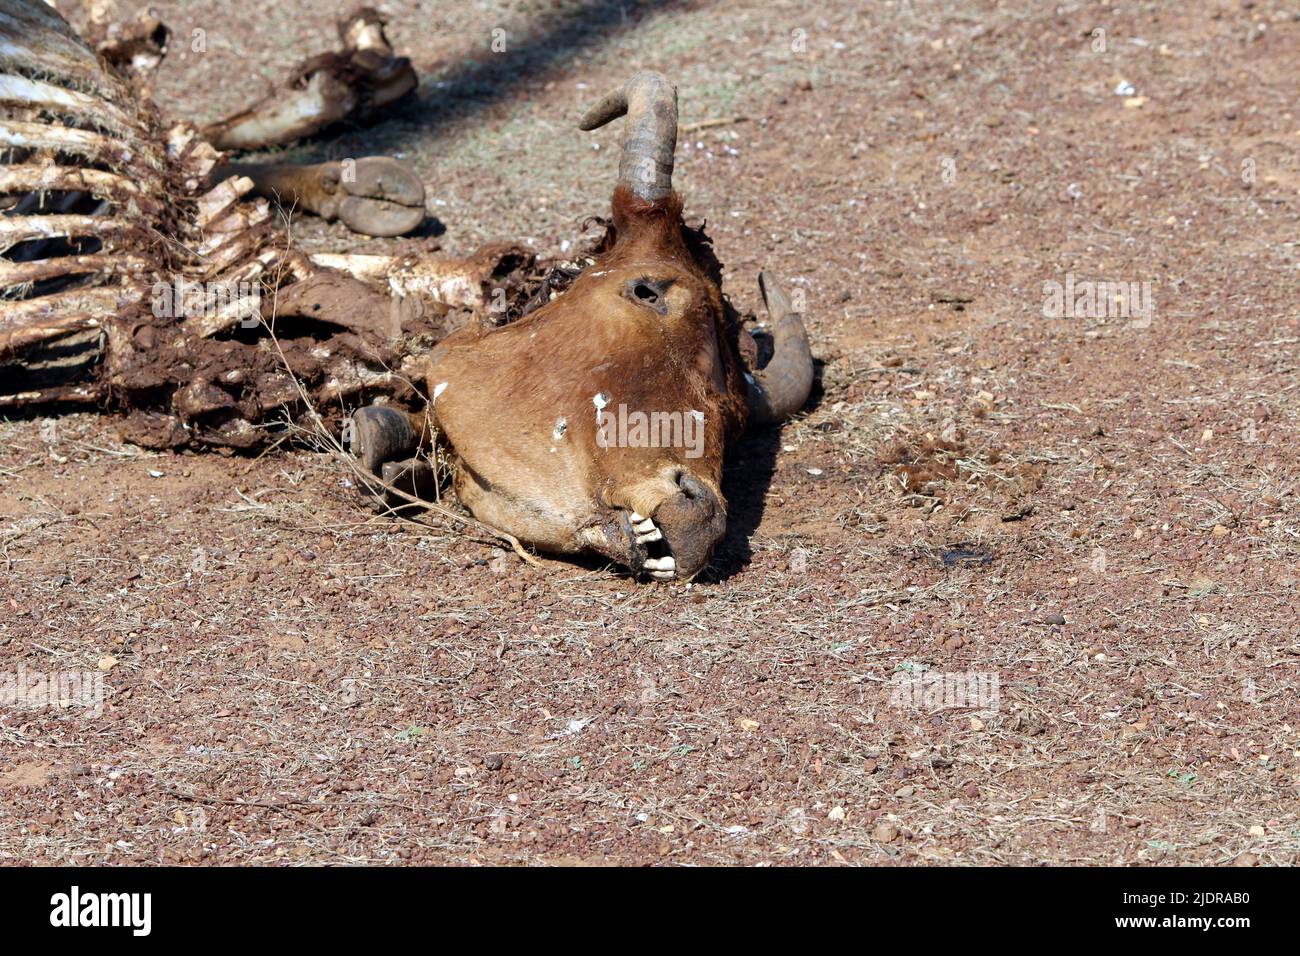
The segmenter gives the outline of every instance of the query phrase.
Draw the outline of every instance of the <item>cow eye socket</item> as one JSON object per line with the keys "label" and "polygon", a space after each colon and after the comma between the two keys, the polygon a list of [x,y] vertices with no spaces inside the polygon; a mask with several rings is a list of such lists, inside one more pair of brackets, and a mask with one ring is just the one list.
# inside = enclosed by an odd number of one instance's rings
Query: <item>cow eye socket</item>
{"label": "cow eye socket", "polygon": [[649,308],[662,315],[666,314],[667,309],[666,294],[670,281],[662,281],[643,277],[629,281],[625,287],[624,296],[634,303]]}

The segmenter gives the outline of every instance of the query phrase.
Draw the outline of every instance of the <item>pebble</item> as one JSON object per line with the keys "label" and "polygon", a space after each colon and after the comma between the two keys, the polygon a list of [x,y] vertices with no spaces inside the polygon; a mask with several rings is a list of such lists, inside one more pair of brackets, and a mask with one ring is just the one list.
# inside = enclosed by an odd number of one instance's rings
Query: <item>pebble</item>
{"label": "pebble", "polygon": [[1042,620],[1045,624],[1057,626],[1064,625],[1066,621],[1065,617],[1058,612],[1046,615]]}
{"label": "pebble", "polygon": [[886,820],[878,823],[874,830],[874,838],[879,842],[887,844],[892,842],[898,837],[898,830],[895,824],[890,821]]}
{"label": "pebble", "polygon": [[492,771],[497,771],[501,770],[504,764],[504,758],[498,754],[493,754],[484,757],[484,764],[487,770]]}

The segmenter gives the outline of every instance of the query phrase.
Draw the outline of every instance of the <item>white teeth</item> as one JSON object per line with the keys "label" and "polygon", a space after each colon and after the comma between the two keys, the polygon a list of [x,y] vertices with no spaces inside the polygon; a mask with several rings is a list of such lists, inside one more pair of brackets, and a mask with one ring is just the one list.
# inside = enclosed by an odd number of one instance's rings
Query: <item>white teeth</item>
{"label": "white teeth", "polygon": [[662,572],[672,572],[675,568],[675,559],[671,556],[666,556],[661,558],[647,558],[644,563],[644,567],[653,572],[657,571]]}
{"label": "white teeth", "polygon": [[662,580],[670,580],[675,577],[675,573],[672,571],[654,571],[649,573],[651,578]]}
{"label": "white teeth", "polygon": [[[630,518],[634,529],[636,543],[641,544],[663,540],[663,535],[650,518],[646,518],[636,512],[630,512]],[[671,558],[663,559],[671,562]],[[652,566],[647,563],[647,567]]]}

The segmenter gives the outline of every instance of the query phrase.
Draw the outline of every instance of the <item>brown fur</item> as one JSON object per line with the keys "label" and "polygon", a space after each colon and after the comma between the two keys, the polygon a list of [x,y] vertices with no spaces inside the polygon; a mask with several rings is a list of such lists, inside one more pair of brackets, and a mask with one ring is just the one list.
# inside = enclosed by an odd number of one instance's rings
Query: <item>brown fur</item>
{"label": "brown fur", "polygon": [[[696,573],[725,527],[725,505],[720,488],[724,449],[746,424],[745,386],[734,322],[713,274],[717,262],[693,249],[681,218],[681,200],[675,195],[654,203],[642,201],[620,186],[613,196],[612,243],[565,293],[513,324],[494,329],[468,328],[445,339],[431,356],[426,386],[433,399],[432,419],[457,461],[457,493],[474,515],[544,550],[566,553],[595,549],[637,570],[640,558],[620,514],[663,515],[665,536],[685,574]],[[611,414],[623,403],[628,411],[704,413],[703,455],[688,458],[683,447],[600,447],[594,396],[605,395]],[[643,278],[664,290],[654,307],[639,301],[632,291]],[[678,483],[695,481],[703,496],[685,495]]]}

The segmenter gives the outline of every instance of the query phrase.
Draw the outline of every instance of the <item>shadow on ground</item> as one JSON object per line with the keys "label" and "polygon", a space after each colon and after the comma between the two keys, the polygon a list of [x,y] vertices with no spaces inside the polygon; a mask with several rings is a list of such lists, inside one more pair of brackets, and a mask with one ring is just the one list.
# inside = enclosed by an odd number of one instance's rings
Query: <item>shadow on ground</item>
{"label": "shadow on ground", "polygon": [[681,5],[680,0],[592,0],[549,18],[544,28],[519,41],[509,36],[509,57],[483,49],[444,69],[441,63],[415,63],[422,80],[415,98],[385,110],[368,129],[328,129],[309,143],[293,151],[295,161],[317,161],[339,152],[389,155],[410,147],[413,133],[424,139],[479,115],[491,106],[530,89],[552,68],[604,43],[615,34],[634,29],[650,14]]}
{"label": "shadow on ground", "polygon": [[[762,521],[766,506],[766,497],[775,475],[777,457],[781,449],[782,425],[748,431],[740,440],[724,466],[723,492],[728,504],[728,524],[726,533],[703,580],[721,582],[744,570],[753,558],[751,539]],[[820,405],[823,393],[822,380],[824,364],[815,360],[815,376],[812,391],[802,413],[812,412]]]}

